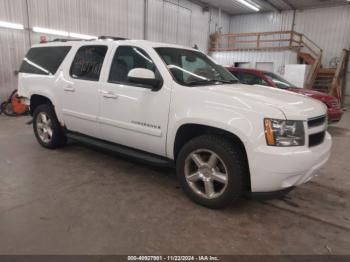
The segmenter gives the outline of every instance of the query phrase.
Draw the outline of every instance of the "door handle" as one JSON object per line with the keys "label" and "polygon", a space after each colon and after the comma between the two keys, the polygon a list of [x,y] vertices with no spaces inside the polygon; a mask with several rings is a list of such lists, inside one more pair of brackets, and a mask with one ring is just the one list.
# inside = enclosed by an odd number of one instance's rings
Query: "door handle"
{"label": "door handle", "polygon": [[110,91],[106,91],[102,90],[101,92],[103,97],[105,98],[116,99],[118,98],[118,94],[117,96],[114,92]]}
{"label": "door handle", "polygon": [[71,92],[75,92],[75,88],[71,86],[67,86],[63,88],[65,90],[63,91]]}

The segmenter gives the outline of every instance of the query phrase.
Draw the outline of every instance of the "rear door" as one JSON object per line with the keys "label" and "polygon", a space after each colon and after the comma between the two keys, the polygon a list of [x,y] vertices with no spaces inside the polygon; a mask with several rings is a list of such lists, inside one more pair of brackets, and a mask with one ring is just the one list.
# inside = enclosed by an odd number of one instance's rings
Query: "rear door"
{"label": "rear door", "polygon": [[65,124],[70,131],[74,131],[94,137],[100,137],[99,125],[97,119],[99,108],[99,81],[102,67],[104,63],[108,48],[107,45],[85,45],[78,49],[70,67],[66,68],[64,74],[64,83],[60,86],[62,89],[62,112]]}

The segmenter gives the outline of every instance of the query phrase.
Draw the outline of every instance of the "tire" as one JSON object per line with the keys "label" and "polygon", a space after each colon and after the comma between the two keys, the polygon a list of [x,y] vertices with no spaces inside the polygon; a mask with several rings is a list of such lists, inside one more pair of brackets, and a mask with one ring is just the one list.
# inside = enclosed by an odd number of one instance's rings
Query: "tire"
{"label": "tire", "polygon": [[[63,129],[60,125],[54,110],[53,106],[49,104],[42,104],[35,109],[33,116],[33,127],[36,138],[40,145],[46,148],[51,149],[55,149],[63,146],[66,144],[67,140],[65,133]],[[43,118],[46,119],[46,124],[43,120]]]}
{"label": "tire", "polygon": [[241,198],[244,191],[244,180],[245,170],[246,162],[241,148],[227,139],[212,135],[205,135],[193,139],[183,146],[178,155],[176,163],[177,174],[181,187],[189,198],[195,202],[206,207],[214,209],[224,208]]}

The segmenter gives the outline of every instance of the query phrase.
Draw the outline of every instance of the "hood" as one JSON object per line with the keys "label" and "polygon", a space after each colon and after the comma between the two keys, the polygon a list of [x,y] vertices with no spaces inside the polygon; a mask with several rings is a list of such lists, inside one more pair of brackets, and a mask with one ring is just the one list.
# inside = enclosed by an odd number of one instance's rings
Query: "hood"
{"label": "hood", "polygon": [[303,88],[292,88],[288,89],[288,90],[296,93],[308,96],[322,101],[333,101],[333,96],[317,91]]}
{"label": "hood", "polygon": [[218,94],[228,97],[233,97],[243,102],[242,104],[253,108],[257,105],[260,109],[262,106],[276,108],[283,112],[286,118],[292,120],[306,120],[309,118],[317,117],[326,114],[327,110],[326,106],[322,103],[314,99],[309,98],[306,96],[271,87],[254,85],[233,84],[231,85],[225,85],[203,86],[197,88]]}

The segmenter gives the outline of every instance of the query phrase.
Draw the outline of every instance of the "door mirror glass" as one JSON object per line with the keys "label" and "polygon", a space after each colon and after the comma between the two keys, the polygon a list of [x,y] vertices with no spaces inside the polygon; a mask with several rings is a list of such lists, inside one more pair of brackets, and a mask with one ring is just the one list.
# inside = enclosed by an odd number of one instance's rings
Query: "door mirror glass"
{"label": "door mirror glass", "polygon": [[128,81],[130,82],[147,86],[152,89],[156,89],[159,85],[159,82],[156,77],[153,71],[143,68],[135,68],[131,70],[130,70],[128,74]]}

